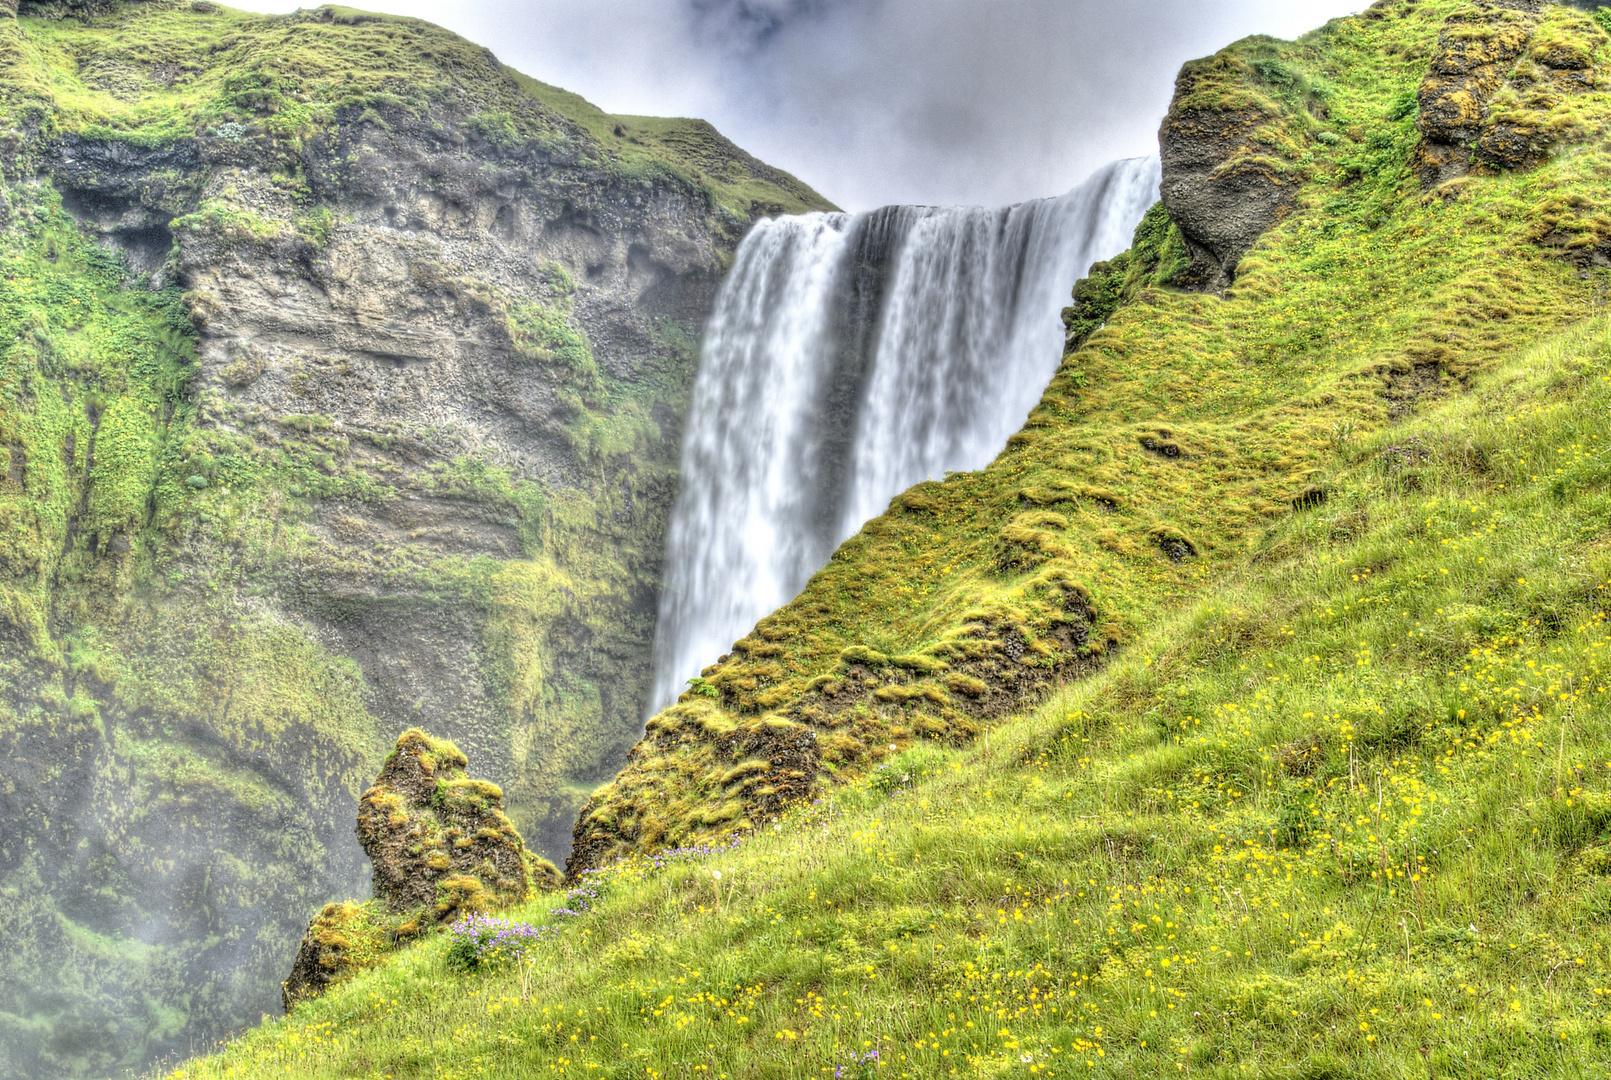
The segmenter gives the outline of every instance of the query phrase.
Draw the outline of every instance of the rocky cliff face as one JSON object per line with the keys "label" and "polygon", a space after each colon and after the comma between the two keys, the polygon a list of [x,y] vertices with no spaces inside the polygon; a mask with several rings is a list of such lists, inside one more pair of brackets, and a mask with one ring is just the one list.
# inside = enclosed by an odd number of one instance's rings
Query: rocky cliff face
{"label": "rocky cliff face", "polygon": [[155,0],[139,6],[23,3],[20,18],[0,20],[0,162],[3,166],[0,433],[7,461],[0,487],[0,877],[14,902],[0,920],[21,949],[0,1002],[0,1076],[99,1074],[188,1047],[268,1009],[310,911],[363,888],[363,864],[348,832],[359,793],[396,733],[424,719],[471,752],[536,850],[563,858],[577,807],[617,768],[640,731],[664,524],[674,490],[679,426],[702,321],[733,245],[756,214],[824,206],[815,193],[738,151],[705,124],[605,116],[578,99],[502,69],[489,54],[426,24],[329,8],[272,18]]}

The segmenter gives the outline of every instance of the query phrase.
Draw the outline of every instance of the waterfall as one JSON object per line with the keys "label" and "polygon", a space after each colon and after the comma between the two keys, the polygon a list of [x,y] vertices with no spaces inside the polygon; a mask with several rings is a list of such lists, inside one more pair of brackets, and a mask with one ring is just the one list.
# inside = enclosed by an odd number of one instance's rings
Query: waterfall
{"label": "waterfall", "polygon": [[683,685],[765,615],[792,600],[840,543],[885,509],[892,497],[917,482],[988,465],[1026,418],[1060,363],[1063,331],[1059,316],[1073,283],[1095,262],[1127,249],[1134,228],[1157,197],[1161,170],[1156,158],[1113,163],[1067,195],[1001,209],[890,207],[860,215],[816,214],[760,221],[741,244],[707,330],[683,450],[683,487],[672,516],[656,644],[654,710],[672,702]]}

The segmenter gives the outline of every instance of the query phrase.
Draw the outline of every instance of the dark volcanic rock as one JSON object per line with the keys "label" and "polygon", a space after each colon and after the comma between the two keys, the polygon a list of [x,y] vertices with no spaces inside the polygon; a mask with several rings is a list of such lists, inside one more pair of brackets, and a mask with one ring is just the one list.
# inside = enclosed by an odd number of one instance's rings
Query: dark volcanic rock
{"label": "dark volcanic rock", "polygon": [[1182,106],[1192,95],[1203,69],[1216,58],[1185,65],[1177,81],[1175,102],[1159,133],[1163,169],[1162,200],[1191,253],[1192,263],[1176,283],[1194,291],[1221,292],[1233,282],[1236,265],[1262,234],[1289,213],[1297,187],[1267,150],[1252,139],[1269,118],[1256,110],[1220,111]]}
{"label": "dark volcanic rock", "polygon": [[1446,23],[1419,93],[1421,139],[1411,163],[1423,186],[1428,188],[1468,174],[1472,146],[1481,137],[1489,101],[1502,85],[1508,69],[1523,53],[1532,33],[1532,19],[1514,10],[1481,3],[1453,14]]}

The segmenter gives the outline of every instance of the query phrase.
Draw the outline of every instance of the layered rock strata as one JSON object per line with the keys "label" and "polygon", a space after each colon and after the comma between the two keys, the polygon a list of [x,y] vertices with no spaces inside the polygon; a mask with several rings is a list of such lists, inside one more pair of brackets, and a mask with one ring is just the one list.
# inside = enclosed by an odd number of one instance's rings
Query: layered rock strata
{"label": "layered rock strata", "polygon": [[0,438],[0,886],[11,896],[0,930],[29,946],[0,997],[0,1077],[110,1073],[183,1052],[274,1008],[286,956],[320,904],[362,891],[367,872],[347,833],[359,795],[397,734],[426,718],[472,754],[535,849],[563,858],[578,806],[617,769],[641,730],[665,522],[674,493],[680,425],[704,319],[732,247],[755,216],[828,205],[697,122],[607,117],[583,101],[507,70],[489,53],[425,23],[329,7],[266,18],[198,3],[30,4],[0,23],[0,258],[5,260]]}

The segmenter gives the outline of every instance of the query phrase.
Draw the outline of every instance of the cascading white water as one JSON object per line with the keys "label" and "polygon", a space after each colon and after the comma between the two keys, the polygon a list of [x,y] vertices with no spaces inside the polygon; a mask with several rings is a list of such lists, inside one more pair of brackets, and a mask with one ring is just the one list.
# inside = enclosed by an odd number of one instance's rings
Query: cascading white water
{"label": "cascading white water", "polygon": [[814,214],[759,222],[742,244],[707,331],[683,452],[683,489],[673,512],[655,651],[655,710],[671,702],[682,686],[766,614],[791,600],[841,543],[913,483],[988,465],[1038,400],[1062,357],[1060,311],[1073,283],[1092,263],[1124,251],[1141,216],[1157,199],[1161,171],[1157,159],[1134,159],[1109,166],[1068,195],[1002,209],[892,207],[862,215]]}

